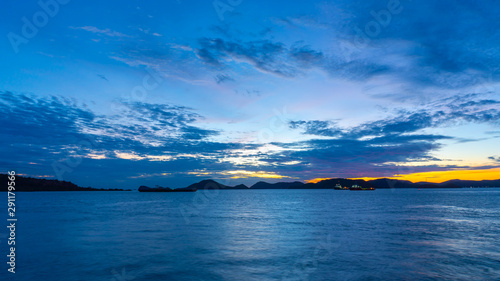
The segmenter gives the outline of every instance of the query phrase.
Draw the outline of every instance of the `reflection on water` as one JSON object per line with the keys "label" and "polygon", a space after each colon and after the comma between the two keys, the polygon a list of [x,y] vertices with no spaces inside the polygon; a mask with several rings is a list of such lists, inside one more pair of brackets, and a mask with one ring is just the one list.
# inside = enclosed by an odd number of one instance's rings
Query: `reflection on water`
{"label": "reflection on water", "polygon": [[326,190],[233,190],[214,193],[186,219],[180,210],[193,203],[193,193],[84,192],[24,193],[18,195],[18,209],[19,225],[17,231],[18,266],[15,280],[354,280],[448,279],[459,280],[493,280],[500,275],[500,205],[500,189],[437,190],[379,190],[367,193]]}

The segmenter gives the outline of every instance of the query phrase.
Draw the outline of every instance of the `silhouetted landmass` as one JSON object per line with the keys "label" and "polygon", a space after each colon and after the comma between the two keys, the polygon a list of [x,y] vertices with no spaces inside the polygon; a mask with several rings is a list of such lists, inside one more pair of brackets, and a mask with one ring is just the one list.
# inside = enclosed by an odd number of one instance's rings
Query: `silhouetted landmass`
{"label": "silhouetted landmass", "polygon": [[261,181],[251,186],[252,189],[288,189],[299,188],[303,188],[304,184],[304,183],[298,181],[292,182],[287,182],[269,183]]}
{"label": "silhouetted landmass", "polygon": [[367,181],[363,180],[348,179],[342,178],[336,178],[332,179],[324,180],[316,183],[303,183],[298,181],[292,182],[287,182],[269,183],[262,181],[258,182],[250,187],[248,187],[242,184],[235,186],[227,186],[219,183],[213,180],[205,180],[191,185],[186,188],[207,189],[251,189],[255,190],[260,189],[332,189],[337,184],[348,187],[356,184],[363,188],[368,188],[373,187],[378,189],[397,188],[418,188],[422,189],[429,188],[451,188],[474,187],[500,187],[500,180],[487,180],[479,181],[457,180],[453,180],[440,183],[435,183],[421,182],[415,183],[408,181],[384,178]]}
{"label": "silhouetted landmass", "polygon": [[[452,180],[441,183],[433,183],[423,182],[413,183],[409,181],[390,179],[384,178],[367,181],[341,178],[336,178],[321,181],[317,183],[303,183],[298,181],[288,182],[269,183],[262,181],[256,183],[250,187],[243,184],[232,186],[225,185],[213,180],[205,180],[192,184],[187,187],[183,188],[172,189],[167,187],[158,187],[152,188],[144,186],[139,187],[139,191],[144,192],[190,192],[202,189],[224,189],[228,190],[235,189],[242,189],[247,190],[252,189],[256,190],[261,189],[332,189],[337,184],[348,187],[356,184],[364,188],[368,188],[373,187],[378,189],[391,188],[451,188],[474,187],[500,187],[500,179],[496,180],[484,180],[480,181],[462,180]],[[68,181],[61,181],[53,179],[43,179],[19,176],[16,175],[15,182],[16,191],[130,191],[130,189],[100,189],[88,187],[80,187]],[[0,174],[0,182],[4,182],[0,186],[0,191],[7,191],[8,174]]]}
{"label": "silhouetted landmass", "polygon": [[[15,175],[15,192],[22,191],[130,191],[130,189],[126,190],[122,189],[99,189],[88,187],[80,187],[70,182],[66,181],[61,181],[53,179],[43,179],[26,177]],[[7,174],[0,174],[0,183],[1,181],[0,190],[3,191],[8,191],[8,182],[9,182]]]}
{"label": "silhouetted landmass", "polygon": [[446,182],[440,183],[443,184],[455,184],[461,187],[500,187],[500,179],[496,180],[483,180],[479,181],[463,180],[451,180]]}
{"label": "silhouetted landmass", "polygon": [[203,180],[199,182],[192,184],[186,188],[203,189],[248,189],[247,185],[241,184],[234,186],[227,186],[219,183],[213,180]]}
{"label": "silhouetted landmass", "polygon": [[198,190],[194,188],[180,188],[174,189],[167,187],[162,187],[158,186],[154,188],[152,188],[145,186],[140,186],[138,190],[140,192],[195,192]]}

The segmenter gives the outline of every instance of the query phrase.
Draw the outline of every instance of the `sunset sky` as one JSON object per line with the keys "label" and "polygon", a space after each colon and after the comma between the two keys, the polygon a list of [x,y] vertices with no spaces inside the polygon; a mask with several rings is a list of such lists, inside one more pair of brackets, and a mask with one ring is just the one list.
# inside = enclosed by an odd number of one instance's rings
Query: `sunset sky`
{"label": "sunset sky", "polygon": [[1,169],[29,176],[68,180],[82,186],[134,188],[144,184],[180,187],[208,178],[217,179],[226,184],[305,180],[338,177],[361,178],[391,177],[418,181],[425,180],[439,182],[450,179],[500,179],[500,165],[500,23],[498,19],[499,3],[495,1],[367,1],[264,1],[230,0],[202,1],[172,0],[147,2],[131,0],[95,2],[43,1],[3,2],[0,48]]}

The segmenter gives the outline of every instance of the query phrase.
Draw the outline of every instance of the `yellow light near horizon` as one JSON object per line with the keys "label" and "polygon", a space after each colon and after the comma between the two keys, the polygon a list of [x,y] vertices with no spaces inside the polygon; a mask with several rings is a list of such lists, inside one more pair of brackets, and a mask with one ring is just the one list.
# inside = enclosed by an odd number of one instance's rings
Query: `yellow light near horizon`
{"label": "yellow light near horizon", "polygon": [[229,171],[222,174],[231,175],[232,175],[231,179],[248,178],[260,178],[279,179],[286,178],[288,177],[284,176],[278,174],[265,172],[263,171],[253,171],[238,170],[234,171]]}
{"label": "yellow light near horizon", "polygon": [[114,152],[117,158],[128,160],[141,160],[145,158],[134,153],[120,152],[114,151],[116,152]]}
{"label": "yellow light near horizon", "polygon": [[[407,180],[413,182],[426,182],[439,183],[447,181],[456,179],[463,180],[495,180],[500,179],[500,167],[498,168],[487,169],[467,170],[461,170],[439,171],[422,172],[418,173],[404,174],[397,174],[389,178],[393,179],[402,180]],[[370,180],[379,179],[375,177],[364,177],[362,178],[355,178],[357,179]]]}
{"label": "yellow light near horizon", "polygon": [[332,178],[314,178],[316,179],[306,180],[306,183],[314,183],[314,184],[324,180],[328,180]]}

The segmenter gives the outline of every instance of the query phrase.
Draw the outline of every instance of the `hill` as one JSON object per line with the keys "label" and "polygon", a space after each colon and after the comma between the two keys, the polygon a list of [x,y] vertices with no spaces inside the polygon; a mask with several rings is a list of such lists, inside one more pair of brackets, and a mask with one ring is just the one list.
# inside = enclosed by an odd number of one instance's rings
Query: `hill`
{"label": "hill", "polygon": [[195,189],[199,190],[208,189],[248,189],[247,185],[242,184],[234,186],[227,186],[219,183],[213,180],[203,180],[199,182],[192,184],[185,188],[190,189]]}
{"label": "hill", "polygon": [[451,180],[446,182],[440,183],[443,184],[454,184],[460,187],[500,187],[500,179],[498,180],[483,180],[479,181],[465,180]]}
{"label": "hill", "polygon": [[[80,187],[70,182],[66,181],[61,181],[53,179],[43,179],[26,177],[15,175],[15,192],[24,191],[126,191],[122,189],[99,189],[88,187]],[[8,191],[8,174],[0,174],[0,180],[3,184],[0,185],[0,191]]]}
{"label": "hill", "polygon": [[249,187],[242,184],[233,187],[224,185],[212,180],[205,180],[191,185],[186,188],[207,189],[332,189],[337,184],[349,187],[356,184],[364,188],[374,187],[378,189],[398,188],[450,188],[473,187],[500,187],[500,180],[469,181],[457,180],[453,180],[441,183],[433,183],[423,182],[415,183],[408,181],[384,178],[366,181],[358,179],[332,178],[315,183],[309,183],[305,184],[300,181],[271,183],[260,181]]}
{"label": "hill", "polygon": [[288,189],[299,188],[303,188],[304,184],[304,183],[298,181],[292,182],[287,182],[269,183],[261,181],[260,181],[250,187],[252,189]]}

